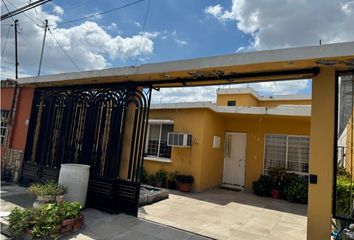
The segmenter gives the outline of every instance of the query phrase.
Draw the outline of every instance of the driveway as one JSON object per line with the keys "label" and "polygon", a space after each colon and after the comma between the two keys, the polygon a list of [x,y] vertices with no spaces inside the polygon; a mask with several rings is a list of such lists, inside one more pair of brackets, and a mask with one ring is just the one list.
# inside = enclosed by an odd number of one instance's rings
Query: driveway
{"label": "driveway", "polygon": [[307,205],[292,203],[282,200],[263,197],[259,197],[251,193],[230,191],[222,189],[216,189],[201,193],[181,193],[177,191],[172,191],[169,198],[154,204],[145,206],[139,209],[139,218],[163,224],[209,237],[217,239],[267,239],[271,240],[296,239],[306,239],[307,211]]}
{"label": "driveway", "polygon": [[[207,238],[188,232],[145,220],[123,214],[111,214],[94,209],[87,208],[82,211],[85,217],[85,224],[83,228],[67,236],[60,238],[64,240],[70,239],[85,240],[129,240],[133,239],[140,240],[140,239],[153,240],[206,240]],[[8,184],[1,182],[1,203],[0,220],[2,224],[7,222],[5,218],[14,207],[26,208],[31,207],[34,200],[34,197],[22,187],[12,184]],[[10,239],[0,233],[0,240]]]}

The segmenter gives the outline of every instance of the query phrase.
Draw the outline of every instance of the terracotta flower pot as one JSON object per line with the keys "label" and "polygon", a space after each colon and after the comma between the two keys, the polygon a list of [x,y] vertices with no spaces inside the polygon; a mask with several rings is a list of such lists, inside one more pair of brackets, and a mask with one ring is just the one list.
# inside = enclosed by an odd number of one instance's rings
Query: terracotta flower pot
{"label": "terracotta flower pot", "polygon": [[271,194],[272,198],[279,199],[281,198],[281,194],[280,190],[274,189],[271,191]]}
{"label": "terracotta flower pot", "polygon": [[191,192],[191,184],[189,183],[177,183],[177,187],[179,191],[184,192]]}

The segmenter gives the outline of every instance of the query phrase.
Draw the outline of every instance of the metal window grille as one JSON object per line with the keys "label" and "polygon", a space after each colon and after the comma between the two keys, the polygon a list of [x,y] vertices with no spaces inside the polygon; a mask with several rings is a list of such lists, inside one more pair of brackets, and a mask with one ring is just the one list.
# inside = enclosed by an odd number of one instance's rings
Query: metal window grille
{"label": "metal window grille", "polygon": [[235,100],[231,100],[227,102],[227,106],[236,106],[236,101]]}
{"label": "metal window grille", "polygon": [[150,156],[164,158],[171,158],[171,147],[167,145],[167,137],[169,132],[173,132],[173,125],[171,124],[165,124],[162,123],[158,124],[149,124],[147,142],[146,156]]}
{"label": "metal window grille", "polygon": [[278,135],[270,134],[265,136],[265,147],[264,170],[265,174],[269,168],[280,167],[286,167],[287,171],[299,174],[308,174],[309,158],[309,136],[296,136]]}
{"label": "metal window grille", "polygon": [[1,114],[0,131],[0,143],[1,145],[5,143],[6,136],[8,127],[8,125],[10,118],[10,110],[2,110],[1,108]]}

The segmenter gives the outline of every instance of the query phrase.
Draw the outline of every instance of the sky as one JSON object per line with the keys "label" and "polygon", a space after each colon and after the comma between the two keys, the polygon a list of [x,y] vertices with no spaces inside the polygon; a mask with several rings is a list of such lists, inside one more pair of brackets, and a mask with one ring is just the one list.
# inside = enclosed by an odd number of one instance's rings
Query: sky
{"label": "sky", "polygon": [[[44,19],[48,20],[50,30],[47,34],[44,51],[41,75],[117,67],[228,54],[236,54],[240,52],[315,45],[321,40],[323,44],[350,41],[354,41],[354,0],[235,0],[214,1],[204,0],[116,0],[54,0],[43,5],[16,16],[20,24],[18,43],[19,67],[20,77],[37,75],[44,32]],[[218,86],[205,87],[163,89],[159,92],[153,92],[152,103],[162,103],[192,101],[215,101],[215,92]],[[225,86],[222,87],[252,87],[261,95],[286,94],[311,94],[311,80],[300,80],[298,81],[272,82]],[[13,19],[9,18],[1,22],[1,79],[14,78],[14,36]],[[1,15],[7,12],[6,6],[10,11],[30,3],[30,0],[2,0],[1,5]],[[98,13],[118,9],[102,15]]]}

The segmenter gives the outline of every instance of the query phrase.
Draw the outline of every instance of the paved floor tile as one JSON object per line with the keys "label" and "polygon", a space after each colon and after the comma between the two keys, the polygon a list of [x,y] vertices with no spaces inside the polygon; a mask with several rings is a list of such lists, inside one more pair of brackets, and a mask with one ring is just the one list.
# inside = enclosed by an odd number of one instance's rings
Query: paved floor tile
{"label": "paved floor tile", "polygon": [[307,205],[292,203],[282,200],[263,197],[259,197],[251,193],[230,191],[223,189],[215,189],[201,193],[181,193],[173,190],[169,198],[154,204],[141,207],[139,210],[139,217],[145,219],[164,224],[188,231],[194,232],[205,236],[217,239],[263,239],[267,240],[278,239],[280,234],[285,239],[306,239],[307,211]]}

